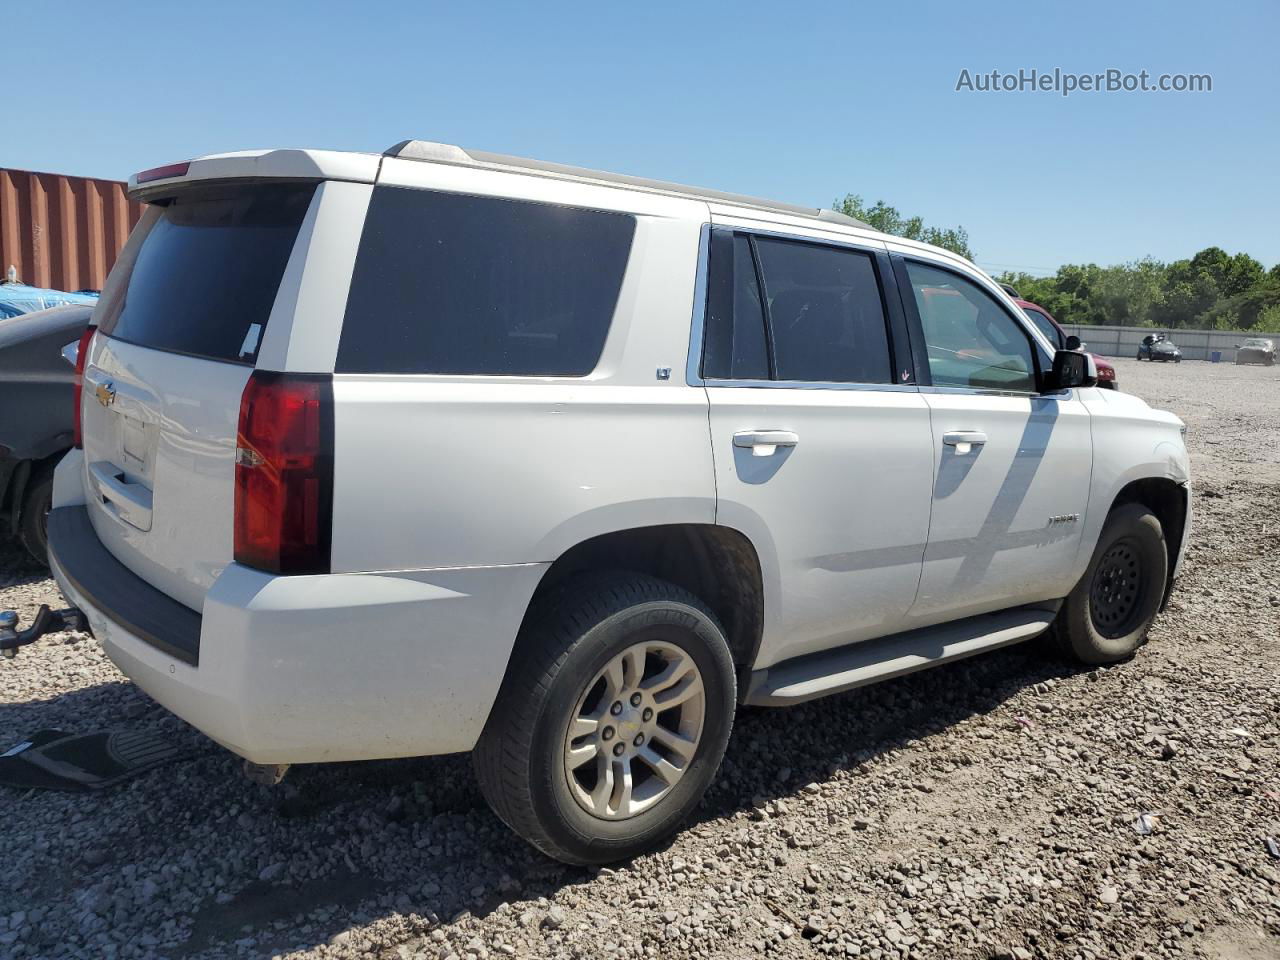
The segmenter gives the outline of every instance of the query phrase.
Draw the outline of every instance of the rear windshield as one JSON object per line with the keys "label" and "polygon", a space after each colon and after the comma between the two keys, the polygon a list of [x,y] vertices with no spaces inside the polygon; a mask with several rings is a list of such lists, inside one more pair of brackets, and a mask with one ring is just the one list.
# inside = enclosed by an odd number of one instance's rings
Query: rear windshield
{"label": "rear windshield", "polygon": [[168,203],[140,247],[118,311],[109,308],[101,331],[115,338],[146,347],[223,361],[254,364],[281,279],[314,191],[315,183],[236,185],[191,190]]}
{"label": "rear windshield", "polygon": [[635,220],[628,215],[540,203],[380,186],[374,190],[356,260],[337,358],[337,372],[581,376],[590,373],[599,359],[610,326],[632,242]]}

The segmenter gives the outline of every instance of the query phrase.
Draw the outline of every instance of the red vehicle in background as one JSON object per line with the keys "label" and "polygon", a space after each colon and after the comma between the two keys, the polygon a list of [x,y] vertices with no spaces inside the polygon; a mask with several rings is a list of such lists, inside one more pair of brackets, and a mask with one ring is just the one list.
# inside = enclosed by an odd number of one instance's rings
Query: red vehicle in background
{"label": "red vehicle in background", "polygon": [[[1017,291],[1005,284],[1000,284],[1035,325],[1057,349],[1066,349],[1066,342],[1068,335],[1058,322],[1042,306],[1018,297]],[[1108,361],[1095,354],[1091,354],[1094,360],[1097,372],[1097,386],[1117,390],[1116,370]]]}

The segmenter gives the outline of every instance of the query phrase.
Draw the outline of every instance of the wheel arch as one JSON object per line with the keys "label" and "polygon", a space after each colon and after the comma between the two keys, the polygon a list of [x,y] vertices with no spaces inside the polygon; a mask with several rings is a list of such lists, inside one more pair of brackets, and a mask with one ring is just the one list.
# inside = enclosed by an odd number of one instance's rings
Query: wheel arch
{"label": "wheel arch", "polygon": [[645,573],[678,585],[698,597],[711,609],[724,628],[735,666],[741,671],[749,669],[759,649],[764,626],[764,585],[759,553],[749,537],[734,528],[708,523],[672,523],[622,529],[594,535],[564,550],[544,573],[526,609],[526,614],[550,590],[578,574],[601,570],[623,570]]}
{"label": "wheel arch", "polygon": [[1190,490],[1187,484],[1165,477],[1146,477],[1130,481],[1118,491],[1110,506],[1108,513],[1123,504],[1138,503],[1150,509],[1160,522],[1163,529],[1168,557],[1168,570],[1161,610],[1167,605],[1189,527],[1190,509]]}
{"label": "wheel arch", "polygon": [[12,534],[16,534],[20,530],[26,501],[27,490],[46,476],[51,476],[61,458],[67,452],[67,448],[61,447],[41,458],[27,459],[21,460],[15,465],[7,484],[7,489],[0,487],[0,515],[6,516]]}

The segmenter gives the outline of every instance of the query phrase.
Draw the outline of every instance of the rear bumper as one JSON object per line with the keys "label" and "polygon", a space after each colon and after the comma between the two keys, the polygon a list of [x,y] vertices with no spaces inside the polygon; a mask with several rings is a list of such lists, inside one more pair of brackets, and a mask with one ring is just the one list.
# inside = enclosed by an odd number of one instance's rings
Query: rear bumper
{"label": "rear bumper", "polygon": [[[222,571],[197,614],[149,586],[116,560],[90,532],[90,543],[77,528],[89,522],[82,506],[68,506],[53,512],[71,511],[50,524],[50,566],[67,600],[83,611],[104,650],[121,671],[165,707],[234,752],[256,763],[326,762],[459,752],[471,749],[480,734],[498,690],[521,619],[546,564],[529,564],[386,573],[280,577],[231,563]],[[192,623],[197,631],[196,656],[190,657]]]}

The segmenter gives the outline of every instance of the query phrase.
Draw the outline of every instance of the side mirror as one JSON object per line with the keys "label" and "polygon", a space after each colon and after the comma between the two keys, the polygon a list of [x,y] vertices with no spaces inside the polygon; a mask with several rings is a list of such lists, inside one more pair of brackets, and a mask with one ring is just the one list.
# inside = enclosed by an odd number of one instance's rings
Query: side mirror
{"label": "side mirror", "polygon": [[1063,349],[1070,351],[1080,351],[1082,344],[1078,336],[1072,335],[1067,335]]}
{"label": "side mirror", "polygon": [[1053,366],[1046,383],[1044,392],[1048,393],[1078,387],[1091,387],[1097,383],[1097,371],[1091,356],[1073,350],[1059,350],[1054,355]]}

